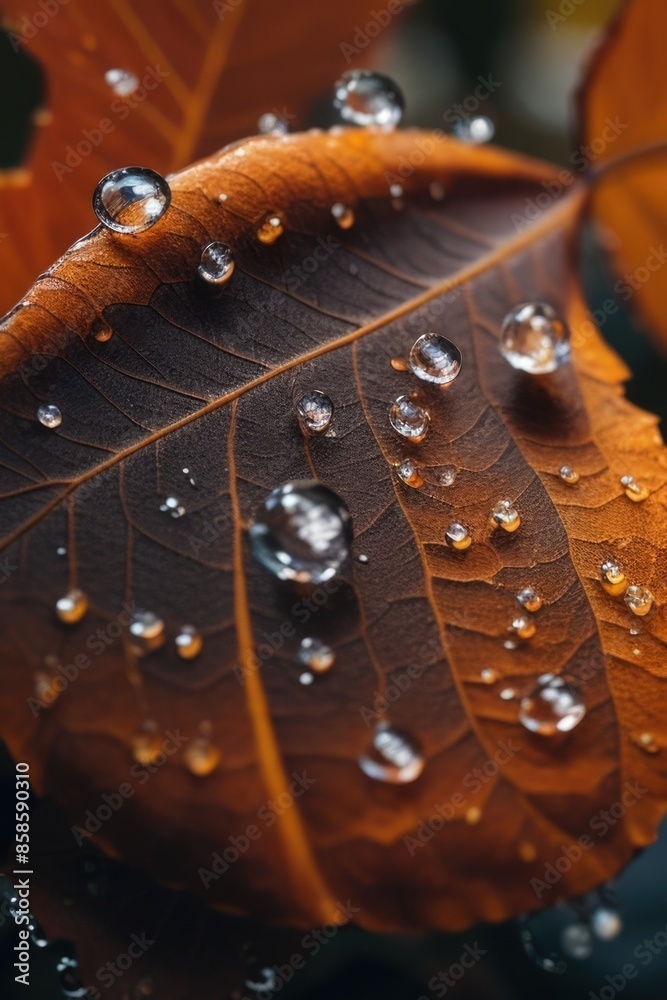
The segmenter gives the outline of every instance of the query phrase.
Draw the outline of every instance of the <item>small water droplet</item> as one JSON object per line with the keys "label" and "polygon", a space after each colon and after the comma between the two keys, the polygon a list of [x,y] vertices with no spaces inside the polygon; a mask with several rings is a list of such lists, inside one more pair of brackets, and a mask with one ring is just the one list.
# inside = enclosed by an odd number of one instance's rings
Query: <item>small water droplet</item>
{"label": "small water droplet", "polygon": [[283,983],[277,973],[271,967],[262,967],[256,966],[248,975],[245,981],[245,985],[247,989],[257,996],[257,1000],[271,1000],[272,996],[282,987]]}
{"label": "small water droplet", "polygon": [[262,244],[269,245],[275,243],[284,231],[284,225],[280,216],[275,211],[267,214],[264,220],[257,229],[257,237]]}
{"label": "small water droplet", "polygon": [[435,200],[442,200],[445,195],[445,188],[443,184],[437,181],[432,181],[429,186],[429,190],[431,197]]}
{"label": "small water droplet", "polygon": [[537,628],[533,621],[526,617],[521,616],[514,619],[511,626],[511,630],[519,639],[524,640],[530,639],[535,635]]}
{"label": "small water droplet", "polygon": [[624,595],[624,599],[627,606],[636,616],[644,616],[648,614],[653,606],[654,598],[650,590],[645,586],[633,584],[627,587]]}
{"label": "small water droplet", "polygon": [[57,555],[61,557],[63,557],[67,555],[67,549],[64,547],[58,547],[57,551]]}
{"label": "small water droplet", "polygon": [[50,429],[54,429],[60,426],[62,422],[62,415],[60,410],[55,404],[41,404],[37,410],[37,418],[42,425]]}
{"label": "small water droplet", "polygon": [[218,193],[217,200],[221,203],[222,203],[226,202],[228,198],[228,194],[224,192],[223,192],[219,194]]}
{"label": "small water droplet", "polygon": [[331,647],[318,638],[308,637],[301,641],[297,657],[299,662],[308,667],[316,673],[324,673],[328,671],[335,661],[335,654]]}
{"label": "small water droplet", "polygon": [[500,698],[505,701],[513,700],[517,695],[517,691],[513,688],[504,688],[500,693]]}
{"label": "small water droplet", "polygon": [[136,655],[141,657],[162,647],[165,641],[165,624],[154,612],[146,611],[136,614],[130,626],[131,646]]}
{"label": "small water droplet", "polygon": [[88,600],[84,593],[78,589],[72,589],[65,595],[56,602],[56,613],[59,620],[64,623],[69,624],[76,624],[82,620],[88,610]]}
{"label": "small water droplet", "polygon": [[504,648],[508,650],[513,650],[517,649],[519,644],[516,640],[510,639],[506,639],[503,644]]}
{"label": "small water droplet", "polygon": [[299,682],[304,686],[310,686],[314,681],[314,675],[310,672],[306,671],[301,674],[299,678]]}
{"label": "small water droplet", "polygon": [[654,734],[650,732],[643,732],[632,737],[634,743],[649,754],[656,754],[660,752],[660,747],[655,738]]}
{"label": "small water droplet", "polygon": [[229,246],[221,242],[211,242],[203,249],[198,267],[198,274],[205,281],[211,284],[218,285],[225,284],[233,275],[235,264],[232,250]]}
{"label": "small water droplet", "polygon": [[407,360],[403,357],[393,357],[390,363],[392,368],[396,371],[401,371],[401,372],[409,370],[409,365]]}
{"label": "small water droplet", "polygon": [[601,585],[606,592],[613,596],[618,596],[624,593],[627,587],[627,581],[621,564],[612,559],[606,559],[601,566],[600,575]]}
{"label": "small water droplet", "polygon": [[579,473],[566,464],[560,467],[558,475],[562,481],[569,485],[576,485],[579,481],[580,477]]}
{"label": "small water droplet", "polygon": [[156,722],[152,720],[147,720],[142,723],[140,730],[131,742],[131,752],[135,761],[143,765],[153,764],[163,752],[163,740]]}
{"label": "small water droplet", "polygon": [[186,512],[186,508],[183,506],[178,498],[170,496],[160,505],[160,511],[168,513],[174,518],[177,519],[183,516]]}
{"label": "small water droplet", "polygon": [[155,225],[164,215],[170,205],[171,193],[168,183],[161,175],[150,169],[142,167],[127,167],[110,172],[100,181],[93,195],[93,209],[100,223],[108,229],[124,234],[135,234],[143,232]]}
{"label": "small water droplet", "polygon": [[491,513],[490,522],[492,527],[499,527],[507,532],[512,533],[516,531],[521,525],[521,518],[517,510],[509,500],[504,499],[494,506]]}
{"label": "small water droplet", "polygon": [[303,394],[298,400],[296,406],[297,415],[300,425],[307,434],[320,434],[326,431],[330,424],[333,417],[334,407],[332,400],[320,390],[312,390]]}
{"label": "small water droplet", "polygon": [[428,412],[418,404],[412,396],[404,395],[397,398],[392,404],[389,411],[389,418],[392,428],[401,436],[409,439],[415,443],[422,442],[428,430],[430,419]]}
{"label": "small water droplet", "polygon": [[130,95],[136,91],[139,85],[139,79],[135,74],[127,70],[118,68],[108,70],[105,74],[105,81],[117,96],[121,97],[125,97]]}
{"label": "small water droplet", "polygon": [[79,965],[75,957],[69,955],[64,955],[57,960],[56,969],[59,975],[59,983],[63,996],[71,1000],[86,1000],[88,993],[80,978]]}
{"label": "small water droplet", "polygon": [[355,221],[355,215],[353,209],[350,208],[341,203],[335,203],[331,209],[331,213],[336,221],[340,228],[346,230],[352,227]]}
{"label": "small water droplet", "polygon": [[457,551],[464,551],[468,549],[472,543],[472,538],[469,530],[466,526],[459,522],[452,522],[446,530],[444,537],[445,543],[448,547]]}
{"label": "small water droplet", "polygon": [[434,333],[426,333],[419,337],[410,351],[409,360],[410,367],[413,373],[423,380],[440,385],[446,385],[452,382],[458,375],[461,369],[462,360],[461,353],[457,347],[446,338]]}
{"label": "small water droplet", "polygon": [[574,923],[565,927],[561,935],[561,945],[565,954],[574,959],[583,960],[589,958],[593,950],[593,937],[590,929],[585,923]]}
{"label": "small water droplet", "polygon": [[100,343],[106,343],[113,337],[113,330],[110,324],[100,317],[92,323],[90,330],[91,334],[96,341]]}
{"label": "small water droplet", "polygon": [[369,557],[365,554],[361,553],[363,554],[359,554],[357,558],[360,563],[364,564],[368,564],[369,560]]}
{"label": "small water droplet", "polygon": [[569,333],[564,323],[558,317],[554,309],[546,303],[524,303],[511,310],[504,320],[500,337],[500,350],[504,357],[515,369],[534,374],[543,374],[553,372],[568,359],[570,354]]}
{"label": "small water droplet", "polygon": [[492,140],[495,133],[495,125],[489,117],[482,115],[475,115],[475,116],[459,118],[454,126],[453,132],[460,141],[469,144],[483,144]]}
{"label": "small water droplet", "polygon": [[404,108],[404,99],[401,91],[390,78],[367,69],[357,69],[346,72],[335,85],[334,104],[345,121],[361,126],[375,125],[389,130],[395,128],[400,122]]}
{"label": "small water droplet", "polygon": [[454,466],[445,466],[437,473],[437,479],[440,484],[444,486],[449,486],[453,485],[457,476],[458,472],[457,468]]}
{"label": "small water droplet", "polygon": [[536,686],[531,694],[521,699],[519,714],[519,720],[525,728],[540,735],[551,736],[558,732],[569,732],[580,723],[586,712],[583,701],[576,690],[559,676],[551,674],[544,674],[539,677]]}
{"label": "small water droplet", "polygon": [[478,824],[482,816],[482,811],[478,806],[473,806],[468,808],[465,814],[465,822],[469,825],[474,825]]}
{"label": "small water droplet", "polygon": [[363,772],[372,779],[395,784],[409,783],[417,779],[422,773],[425,761],[415,742],[409,737],[385,723],[381,723],[376,727],[371,745],[365,753],[360,756],[359,764]]}
{"label": "small water droplet", "polygon": [[[63,678],[59,675],[55,675],[42,671],[35,673],[34,697],[48,707],[57,699],[63,688]],[[58,684],[55,683],[59,680]]]}
{"label": "small water droplet", "polygon": [[481,671],[480,675],[482,680],[485,684],[491,684],[495,683],[498,679],[498,675],[497,671],[493,668],[485,668]]}
{"label": "small water droplet", "polygon": [[340,497],[327,487],[313,479],[285,483],[270,493],[249,530],[249,538],[254,555],[266,568],[280,579],[304,583],[320,583],[334,577],[349,555],[352,538],[352,528],[350,514]]}
{"label": "small water droplet", "polygon": [[624,489],[625,495],[634,502],[640,502],[644,500],[649,496],[649,492],[647,488],[639,483],[632,475],[625,475],[620,478],[620,482]]}
{"label": "small water droplet", "polygon": [[547,955],[537,945],[528,921],[524,918],[522,922],[523,926],[520,933],[520,939],[523,947],[526,953],[539,968],[552,974],[563,974],[567,971],[567,966],[565,962],[555,954]]}
{"label": "small water droplet", "polygon": [[189,771],[198,777],[204,777],[212,773],[217,767],[221,758],[220,750],[211,742],[210,737],[201,735],[192,739],[187,744],[184,751],[184,761]]}
{"label": "small water droplet", "polygon": [[282,135],[287,134],[289,130],[288,123],[273,112],[269,112],[261,115],[258,121],[258,133],[263,134]]}
{"label": "small water droplet", "polygon": [[402,185],[398,183],[392,183],[389,188],[389,192],[392,199],[397,200],[401,199],[404,193],[404,189]]}
{"label": "small water droplet", "polygon": [[405,484],[413,488],[420,488],[423,484],[423,478],[418,468],[412,459],[406,458],[396,466],[396,470],[399,477]]}
{"label": "small water droplet", "polygon": [[188,625],[184,625],[180,630],[175,640],[176,647],[179,657],[186,660],[191,660],[197,657],[200,653],[203,647],[203,638],[201,634],[194,626]]}
{"label": "small water droplet", "polygon": [[517,599],[529,613],[534,613],[540,610],[543,604],[543,600],[535,591],[532,587],[526,587],[517,595]]}
{"label": "small water droplet", "polygon": [[623,929],[623,923],[619,912],[611,907],[599,907],[593,911],[590,918],[591,928],[597,938],[605,941],[612,940],[618,936]]}

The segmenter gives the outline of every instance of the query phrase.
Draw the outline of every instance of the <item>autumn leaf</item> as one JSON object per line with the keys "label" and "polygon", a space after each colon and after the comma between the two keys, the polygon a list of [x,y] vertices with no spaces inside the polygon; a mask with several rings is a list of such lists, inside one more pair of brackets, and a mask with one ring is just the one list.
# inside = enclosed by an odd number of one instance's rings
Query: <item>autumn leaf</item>
{"label": "autumn leaf", "polygon": [[[317,4],[304,16],[302,3],[281,2],[278,17],[274,0],[163,0],[135,5],[126,0],[101,0],[92,5],[82,0],[54,1],[36,9],[22,0],[3,0],[4,26],[14,50],[32,54],[45,72],[46,104],[35,116],[35,140],[26,163],[0,174],[0,232],[8,238],[0,242],[0,266],[3,275],[0,314],[12,306],[34,279],[94,224],[89,199],[99,179],[114,168],[137,162],[168,174],[236,139],[255,133],[260,115],[272,112],[292,127],[302,127],[310,104],[363,52],[351,44],[356,30],[368,21],[368,6],[359,0],[339,0],[334,4]],[[267,79],[273,103],[267,106]]]}
{"label": "autumn leaf", "polygon": [[[341,919],[337,900],[352,899],[358,924],[375,929],[458,928],[544,906],[606,881],[653,838],[667,801],[665,702],[666,589],[665,454],[654,419],[623,400],[625,369],[601,340],[585,309],[573,269],[573,242],[589,188],[574,183],[527,226],[517,224],[558,169],[489,148],[474,149],[421,132],[342,131],[247,140],[171,178],[172,206],[154,227],[134,237],[100,229],[82,241],[40,280],[2,326],[1,548],[8,579],[0,589],[1,731],[16,759],[29,759],[36,788],[66,805],[80,843],[90,838],[166,882],[198,891],[221,908],[305,926]],[[354,545],[335,582],[297,589],[265,569],[247,537],[270,492],[288,481],[314,479],[339,496],[352,517]],[[546,302],[572,329],[572,360],[541,376],[517,370],[498,351],[502,322],[519,303]],[[414,376],[403,361],[418,337],[431,330],[452,340],[462,354],[462,370],[445,391]],[[566,733],[541,725],[538,679],[547,673],[565,679]],[[413,393],[430,422],[421,444],[398,434],[387,416],[393,400]],[[328,434],[303,434],[296,405],[312,389],[325,393],[334,406]],[[219,289],[197,275],[203,248],[214,239],[232,248],[235,269]],[[114,814],[98,824],[97,807],[160,752],[164,763]],[[544,871],[585,834],[595,843],[554,887],[543,885]],[[303,679],[303,639],[329,647],[326,672]],[[516,532],[489,525],[490,515],[503,499],[521,516]],[[602,587],[600,567],[615,560],[625,566],[614,597]],[[595,817],[635,794],[622,819],[601,833]],[[446,532],[460,522],[473,542],[464,552],[446,544]],[[378,723],[396,740],[383,756],[373,744]]]}

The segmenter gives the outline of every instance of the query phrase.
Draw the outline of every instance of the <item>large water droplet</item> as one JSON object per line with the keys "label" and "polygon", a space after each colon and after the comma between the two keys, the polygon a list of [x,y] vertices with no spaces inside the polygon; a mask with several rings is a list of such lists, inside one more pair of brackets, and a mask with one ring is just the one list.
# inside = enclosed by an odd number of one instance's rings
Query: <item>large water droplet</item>
{"label": "large water droplet", "polygon": [[600,579],[603,589],[612,596],[620,596],[627,589],[627,580],[623,571],[622,565],[613,559],[607,559],[601,566]]}
{"label": "large water droplet", "polygon": [[56,613],[59,620],[64,623],[69,624],[76,624],[84,617],[88,610],[88,601],[86,596],[80,589],[72,589],[65,595],[56,602]]}
{"label": "large water droplet", "polygon": [[545,303],[524,303],[512,309],[503,322],[500,338],[500,350],[508,362],[516,369],[533,374],[543,374],[552,372],[569,359],[570,352],[569,333],[565,325],[551,306]]}
{"label": "large water droplet", "polygon": [[159,221],[168,209],[171,199],[171,192],[167,181],[158,173],[148,168],[140,167],[127,167],[111,172],[102,179],[95,190],[93,197],[93,209],[100,223],[109,229],[122,234],[133,234],[140,233],[150,228]]}
{"label": "large water droplet", "polygon": [[165,624],[154,612],[147,611],[136,614],[130,626],[131,644],[133,650],[139,656],[144,656],[160,648],[165,643]]}
{"label": "large water droplet", "polygon": [[203,647],[203,639],[201,634],[194,626],[188,625],[184,625],[180,630],[175,640],[176,648],[179,657],[186,660],[191,660],[197,657],[200,653]]}
{"label": "large water droplet", "polygon": [[325,432],[329,426],[333,416],[334,410],[333,403],[329,397],[319,390],[312,390],[303,394],[296,403],[297,416],[302,427],[308,434],[319,434]]}
{"label": "large water droplet", "polygon": [[551,736],[558,732],[569,732],[580,723],[586,712],[583,701],[577,691],[558,675],[544,674],[539,677],[536,687],[530,695],[521,699],[519,713],[519,721],[528,730],[542,735]]}
{"label": "large water droplet", "polygon": [[518,600],[529,613],[534,613],[540,610],[543,604],[543,600],[535,591],[532,587],[525,587],[517,596]]}
{"label": "large water droplet", "polygon": [[650,611],[654,601],[653,595],[647,587],[640,585],[630,585],[625,592],[624,599],[627,606],[636,616],[646,616]]}
{"label": "large water droplet", "polygon": [[397,398],[391,406],[389,412],[389,420],[394,430],[403,437],[411,440],[416,443],[422,441],[428,430],[430,418],[428,412],[416,403],[412,396],[404,395]]}
{"label": "large water droplet", "polygon": [[437,475],[437,479],[440,484],[444,486],[452,486],[454,483],[458,473],[457,467],[449,465],[442,468]]}
{"label": "large water droplet", "polygon": [[440,385],[446,385],[452,382],[458,375],[461,369],[462,360],[461,353],[455,345],[444,337],[435,333],[426,333],[418,338],[411,349],[409,357],[409,363],[413,373],[423,380]]}
{"label": "large water droplet", "polygon": [[340,110],[341,117],[346,121],[361,126],[375,125],[388,129],[393,129],[399,124],[404,110],[404,100],[402,92],[390,78],[366,69],[357,69],[346,72],[335,85],[334,106]]}
{"label": "large water droplet", "polygon": [[472,542],[470,531],[466,526],[459,522],[453,522],[446,530],[444,538],[447,546],[457,551],[464,551],[469,548]]}
{"label": "large water droplet", "polygon": [[117,96],[124,97],[128,96],[135,92],[139,85],[139,79],[135,74],[128,70],[117,68],[108,70],[105,74],[105,81]]}
{"label": "large water droplet", "polygon": [[231,247],[221,242],[211,242],[202,250],[198,271],[199,276],[208,283],[218,285],[225,284],[232,276],[235,264]]}
{"label": "large water droplet", "polygon": [[43,404],[38,407],[37,414],[37,418],[42,425],[50,429],[54,429],[60,426],[62,422],[62,415],[60,410],[55,404]]}
{"label": "large water droplet", "polygon": [[521,526],[521,518],[517,510],[509,500],[505,499],[499,502],[492,510],[490,517],[490,522],[493,527],[499,527],[509,533],[515,532]]}
{"label": "large water droplet", "polygon": [[313,479],[285,483],[270,493],[249,530],[250,543],[255,556],[263,565],[280,579],[306,583],[320,583],[333,577],[348,557],[352,540],[352,526],[349,512],[340,497],[327,487]]}
{"label": "large water droplet", "polygon": [[309,667],[317,673],[324,673],[328,671],[335,661],[335,654],[331,647],[318,638],[308,637],[301,641],[298,654],[298,659],[300,663]]}
{"label": "large water droplet", "polygon": [[580,476],[578,472],[568,465],[562,465],[559,470],[559,476],[562,481],[569,485],[575,485],[579,482]]}
{"label": "large water droplet", "polygon": [[493,137],[495,133],[495,127],[493,122],[489,117],[482,115],[459,118],[454,126],[453,131],[456,137],[462,142],[469,144],[483,144],[490,141]]}
{"label": "large water droplet", "polygon": [[371,778],[389,783],[399,784],[412,782],[420,776],[423,770],[425,761],[416,743],[408,736],[385,723],[379,723],[375,730],[371,746],[359,759],[359,764],[363,772]]}
{"label": "large water droplet", "polygon": [[620,484],[624,487],[624,491],[627,497],[634,502],[640,502],[646,499],[649,495],[648,489],[637,481],[634,476],[629,475],[625,475],[620,478]]}

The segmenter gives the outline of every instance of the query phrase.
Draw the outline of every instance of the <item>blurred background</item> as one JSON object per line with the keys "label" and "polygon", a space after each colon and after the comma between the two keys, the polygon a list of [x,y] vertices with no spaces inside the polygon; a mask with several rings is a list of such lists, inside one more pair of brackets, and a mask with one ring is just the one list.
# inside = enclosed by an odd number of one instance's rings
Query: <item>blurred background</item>
{"label": "blurred background", "polygon": [[[409,7],[397,32],[383,40],[371,64],[399,82],[407,98],[407,124],[441,128],[444,113],[473,92],[479,77],[491,77],[500,84],[477,112],[494,121],[496,143],[567,165],[574,146],[572,95],[591,44],[617,6],[616,0],[424,0]],[[667,928],[667,827],[661,839],[628,867],[615,886],[625,929],[612,942],[597,941],[589,959],[566,958],[567,969],[561,974],[547,973],[527,955],[521,943],[519,923],[477,928],[462,935],[374,936],[348,929],[338,934],[279,994],[286,999],[332,1000],[380,997],[387,1000],[442,996],[507,1000],[575,998],[609,1000],[619,992],[606,977],[614,977],[627,961],[639,965],[633,950]],[[0,167],[18,166],[30,140],[30,113],[42,105],[39,69],[24,55],[17,57],[3,38],[0,61],[0,104],[2,112]],[[627,391],[632,401],[662,416],[663,434],[667,426],[666,362],[621,303],[620,311],[607,319],[603,332],[634,372]],[[14,934],[5,903],[0,908],[0,997],[52,1000],[85,995],[57,973],[58,943],[34,952],[33,982],[29,989],[14,983],[11,969]],[[603,257],[590,232],[582,237],[581,274],[591,308],[613,295]],[[667,980],[667,948],[658,950],[653,958],[623,990],[627,996],[648,1000],[664,1000]],[[545,955],[560,951],[560,934],[573,915],[563,906],[532,921],[536,945]],[[428,980],[457,961],[466,943],[476,942],[487,954],[458,983],[437,992],[428,988]],[[0,855],[4,856],[11,844],[10,809],[15,778],[7,755],[0,757]],[[311,125],[326,125],[331,120],[327,95],[313,102]],[[267,80],[267,108],[271,106],[270,84]],[[111,878],[117,866],[108,866]]]}

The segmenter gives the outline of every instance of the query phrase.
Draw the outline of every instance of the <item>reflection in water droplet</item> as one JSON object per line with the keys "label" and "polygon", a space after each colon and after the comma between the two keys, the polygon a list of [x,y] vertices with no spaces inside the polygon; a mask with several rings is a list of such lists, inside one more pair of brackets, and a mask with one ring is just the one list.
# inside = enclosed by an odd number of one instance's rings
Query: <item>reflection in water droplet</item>
{"label": "reflection in water droplet", "polygon": [[311,668],[316,673],[324,673],[329,670],[335,661],[335,655],[331,647],[318,638],[308,637],[301,641],[297,657],[300,663]]}
{"label": "reflection in water droplet", "polygon": [[331,209],[331,213],[341,229],[345,230],[351,228],[355,221],[355,215],[353,210],[341,203],[335,203]]}
{"label": "reflection in water droplet", "polygon": [[284,233],[284,225],[282,219],[277,213],[271,212],[266,216],[264,220],[257,229],[257,237],[259,241],[266,245],[272,245]]}
{"label": "reflection in water droplet", "polygon": [[404,102],[402,92],[390,78],[367,69],[357,69],[346,72],[335,85],[334,104],[345,121],[361,126],[377,125],[388,130],[397,127],[403,114]]}
{"label": "reflection in water droplet", "polygon": [[327,430],[333,417],[334,407],[332,400],[320,390],[312,390],[303,394],[298,400],[296,406],[297,416],[303,430],[310,434],[320,434]]}
{"label": "reflection in water droplet", "polygon": [[180,630],[175,640],[176,648],[179,657],[186,660],[191,660],[197,657],[200,653],[203,647],[203,638],[201,634],[194,626],[188,625],[184,625]]}
{"label": "reflection in water droplet", "polygon": [[418,468],[412,459],[406,458],[399,463],[396,467],[397,474],[405,484],[413,488],[420,488],[423,484],[423,478]]}
{"label": "reflection in water droplet", "polygon": [[567,465],[563,465],[559,470],[559,476],[562,481],[569,485],[576,485],[579,481],[580,478],[579,473]]}
{"label": "reflection in water droplet", "polygon": [[127,70],[115,68],[107,71],[105,74],[105,81],[117,96],[124,97],[128,96],[135,92],[139,85],[139,79],[135,74]]}
{"label": "reflection in water droplet", "polygon": [[444,537],[445,543],[448,547],[457,551],[464,551],[468,549],[472,543],[472,538],[469,530],[466,526],[459,522],[453,522],[446,530]]}
{"label": "reflection in water droplet", "polygon": [[37,410],[37,418],[42,425],[50,429],[54,429],[60,426],[62,422],[62,415],[60,410],[55,404],[41,404]]}
{"label": "reflection in water droplet", "polygon": [[400,784],[414,781],[421,775],[425,761],[415,742],[409,737],[385,723],[381,723],[376,727],[371,746],[359,757],[359,764],[363,772],[370,778],[389,783]]}
{"label": "reflection in water droplet", "polygon": [[168,513],[174,518],[177,519],[183,516],[186,512],[185,508],[177,498],[172,496],[167,498],[160,506],[160,511]]}
{"label": "reflection in water droplet", "polygon": [[88,600],[84,593],[78,589],[72,589],[64,596],[56,602],[56,613],[59,620],[64,623],[69,624],[76,624],[82,619],[88,610]]}
{"label": "reflection in water droplet", "polygon": [[167,181],[155,171],[141,167],[126,167],[109,173],[100,181],[93,195],[93,208],[100,223],[109,229],[122,234],[135,234],[140,233],[152,227],[163,217],[169,206],[171,199],[171,192]]}
{"label": "reflection in water droplet", "polygon": [[500,350],[504,357],[515,369],[534,374],[543,374],[552,372],[569,359],[570,354],[569,333],[565,325],[558,317],[554,309],[546,303],[525,303],[514,308],[505,318],[500,335]]}
{"label": "reflection in water droplet", "polygon": [[220,751],[215,747],[207,736],[198,736],[190,740],[186,745],[184,751],[184,761],[189,771],[200,778],[211,774],[217,767],[221,758]]}
{"label": "reflection in water droplet", "polygon": [[653,606],[654,598],[652,593],[647,587],[639,585],[631,585],[626,590],[624,596],[624,600],[628,608],[637,616],[644,616],[648,614]]}
{"label": "reflection in water droplet", "polygon": [[536,593],[534,589],[530,587],[526,587],[517,595],[517,599],[529,613],[534,613],[540,610],[543,604],[542,598]]}
{"label": "reflection in water droplet", "polygon": [[198,273],[201,278],[210,284],[219,285],[225,284],[231,277],[234,271],[235,264],[232,250],[229,246],[221,242],[211,242],[203,249],[198,267]]}
{"label": "reflection in water droplet", "polygon": [[440,484],[444,486],[449,486],[453,485],[457,476],[458,472],[457,468],[454,466],[446,466],[441,469],[437,475],[437,479]]}
{"label": "reflection in water droplet", "polygon": [[627,581],[623,571],[623,567],[619,563],[612,559],[608,559],[601,565],[600,579],[603,589],[612,596],[618,596],[624,593],[627,587]]}
{"label": "reflection in water droplet", "polygon": [[416,403],[411,396],[404,395],[397,398],[392,404],[389,411],[389,418],[391,425],[396,432],[403,437],[411,440],[415,443],[422,442],[428,430],[430,418],[428,412]]}
{"label": "reflection in water droplet", "polygon": [[561,944],[565,954],[572,958],[582,960],[589,958],[593,950],[593,937],[590,929],[585,923],[574,923],[565,927],[561,935]]}
{"label": "reflection in water droplet", "polygon": [[306,583],[320,583],[334,577],[349,555],[352,538],[352,528],[350,514],[340,497],[324,485],[314,480],[304,480],[285,483],[270,493],[249,530],[249,539],[254,556],[270,571],[280,579]]}
{"label": "reflection in water droplet", "polygon": [[620,482],[624,489],[626,496],[631,500],[635,502],[640,502],[644,500],[649,496],[649,492],[647,488],[639,483],[632,475],[625,475],[621,477]]}
{"label": "reflection in water droplet", "polygon": [[446,338],[434,333],[426,333],[418,338],[411,349],[409,357],[409,364],[414,374],[426,381],[441,385],[446,385],[452,382],[458,375],[461,369],[462,359],[459,349]]}
{"label": "reflection in water droplet", "polygon": [[536,625],[529,618],[521,616],[514,619],[511,626],[511,630],[519,639],[526,640],[532,638],[535,634],[537,630]]}
{"label": "reflection in water droplet", "polygon": [[258,121],[258,132],[261,134],[283,135],[288,133],[289,129],[287,122],[271,111],[261,115]]}
{"label": "reflection in water droplet", "polygon": [[477,116],[459,118],[454,126],[453,132],[460,141],[469,144],[483,144],[490,141],[494,137],[495,131],[495,127],[491,119],[483,115],[475,115]]}
{"label": "reflection in water droplet", "polygon": [[519,721],[528,730],[542,735],[551,736],[558,732],[569,732],[579,724],[585,715],[586,711],[583,701],[575,689],[560,677],[552,674],[545,674],[540,676],[533,692],[520,700]]}
{"label": "reflection in water droplet", "polygon": [[517,510],[509,500],[505,499],[499,502],[492,510],[490,520],[492,527],[499,527],[507,532],[512,533],[516,531],[521,525],[521,518]]}
{"label": "reflection in water droplet", "polygon": [[162,647],[165,641],[165,629],[164,622],[153,612],[145,611],[136,614],[129,628],[131,637],[130,644],[135,654],[141,657]]}
{"label": "reflection in water droplet", "polygon": [[612,940],[618,936],[623,929],[623,923],[619,912],[615,909],[603,906],[594,910],[590,917],[591,927],[594,934],[598,939],[606,941]]}

